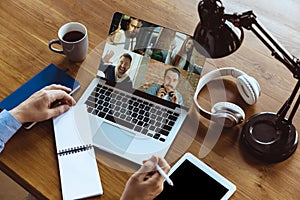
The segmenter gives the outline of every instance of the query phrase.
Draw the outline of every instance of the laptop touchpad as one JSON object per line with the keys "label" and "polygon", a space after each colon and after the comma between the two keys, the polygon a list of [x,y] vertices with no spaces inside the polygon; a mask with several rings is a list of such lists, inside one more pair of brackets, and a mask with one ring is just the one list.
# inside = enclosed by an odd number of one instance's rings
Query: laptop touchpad
{"label": "laptop touchpad", "polygon": [[94,143],[109,149],[110,150],[114,149],[120,152],[125,153],[130,144],[134,138],[134,135],[106,122],[103,122],[97,132],[93,139]]}

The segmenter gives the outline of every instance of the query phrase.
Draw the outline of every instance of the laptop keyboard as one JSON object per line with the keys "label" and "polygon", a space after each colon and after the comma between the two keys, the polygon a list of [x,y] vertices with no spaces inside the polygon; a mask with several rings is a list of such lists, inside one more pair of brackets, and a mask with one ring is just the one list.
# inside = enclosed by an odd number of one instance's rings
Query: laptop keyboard
{"label": "laptop keyboard", "polygon": [[142,134],[153,138],[159,141],[164,142],[169,134],[179,115],[180,114],[171,109],[159,105],[155,105],[151,102],[138,97],[132,96],[125,92],[119,90],[112,87],[105,86],[98,84],[88,98],[85,103],[87,107],[88,112],[115,123],[126,127]]}

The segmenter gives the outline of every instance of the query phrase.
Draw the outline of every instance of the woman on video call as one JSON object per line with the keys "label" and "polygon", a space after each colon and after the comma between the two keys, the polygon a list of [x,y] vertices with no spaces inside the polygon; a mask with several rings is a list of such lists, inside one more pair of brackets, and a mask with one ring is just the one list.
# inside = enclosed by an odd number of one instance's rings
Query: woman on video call
{"label": "woman on video call", "polygon": [[194,45],[194,41],[191,37],[187,37],[184,41],[180,49],[176,48],[176,44],[174,43],[173,42],[170,46],[170,49],[166,58],[166,59],[165,63],[171,65],[178,67],[187,71],[193,71],[194,59],[193,53]]}

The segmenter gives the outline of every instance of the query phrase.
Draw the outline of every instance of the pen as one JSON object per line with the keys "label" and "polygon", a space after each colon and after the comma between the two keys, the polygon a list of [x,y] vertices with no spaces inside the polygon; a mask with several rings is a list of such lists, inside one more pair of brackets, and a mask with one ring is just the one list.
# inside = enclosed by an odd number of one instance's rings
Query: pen
{"label": "pen", "polygon": [[[67,104],[71,106],[71,104],[69,102],[62,99],[58,99],[60,100],[56,100],[52,103],[51,104],[50,108],[54,108],[55,107],[63,104]],[[73,90],[68,94],[71,95],[77,90],[77,89]]]}
{"label": "pen", "polygon": [[172,181],[167,174],[163,171],[161,167],[157,164],[156,167],[157,171],[162,175],[169,185],[173,186],[174,185]]}

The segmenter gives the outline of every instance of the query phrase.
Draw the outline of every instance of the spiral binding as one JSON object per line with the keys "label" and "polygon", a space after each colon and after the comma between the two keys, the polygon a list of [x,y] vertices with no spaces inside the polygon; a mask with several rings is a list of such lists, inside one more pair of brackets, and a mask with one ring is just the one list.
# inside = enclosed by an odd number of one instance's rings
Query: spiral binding
{"label": "spiral binding", "polygon": [[65,149],[61,150],[59,150],[58,154],[57,152],[58,156],[62,156],[76,153],[86,151],[90,149],[92,149],[93,145],[91,144],[87,144],[89,145],[86,145],[75,147]]}

